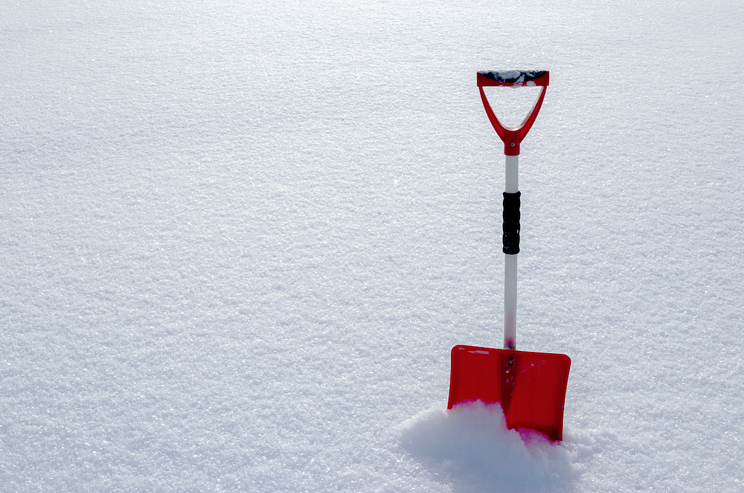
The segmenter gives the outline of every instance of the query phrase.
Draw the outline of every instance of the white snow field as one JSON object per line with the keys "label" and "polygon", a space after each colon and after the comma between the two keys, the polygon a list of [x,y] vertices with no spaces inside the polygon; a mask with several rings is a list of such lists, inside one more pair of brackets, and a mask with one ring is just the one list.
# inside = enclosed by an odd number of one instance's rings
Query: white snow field
{"label": "white snow field", "polygon": [[[596,0],[550,2],[452,1],[25,0],[0,2],[0,492],[135,491],[366,492],[510,492],[744,491],[744,259],[744,4],[738,0],[632,2]],[[446,412],[452,345],[502,346],[503,260],[501,249],[501,204],[504,181],[503,146],[488,121],[477,92],[477,70],[549,69],[551,81],[541,113],[521,148],[522,238],[519,265],[518,348],[566,354],[573,358],[565,408],[565,440],[558,444],[506,429],[498,406],[469,405]],[[496,89],[494,106],[523,89]]]}

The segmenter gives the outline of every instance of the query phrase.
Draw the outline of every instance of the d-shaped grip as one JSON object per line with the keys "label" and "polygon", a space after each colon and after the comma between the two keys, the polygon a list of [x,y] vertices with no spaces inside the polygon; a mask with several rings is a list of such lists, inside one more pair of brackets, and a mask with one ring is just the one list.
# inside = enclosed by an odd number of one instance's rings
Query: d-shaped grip
{"label": "d-shaped grip", "polygon": [[[488,117],[495,130],[505,145],[505,154],[509,156],[516,156],[520,154],[520,144],[531,128],[540,110],[549,81],[549,71],[482,71],[477,73],[477,82],[484,107]],[[487,86],[527,87],[538,86],[543,87],[530,112],[520,125],[514,128],[504,127],[493,112],[483,89]]]}

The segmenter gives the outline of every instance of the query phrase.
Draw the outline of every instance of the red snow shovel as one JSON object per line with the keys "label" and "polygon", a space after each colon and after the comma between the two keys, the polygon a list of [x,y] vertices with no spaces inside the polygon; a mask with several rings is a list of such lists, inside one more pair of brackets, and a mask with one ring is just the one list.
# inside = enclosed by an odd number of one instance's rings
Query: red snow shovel
{"label": "red snow shovel", "polygon": [[[519,248],[520,193],[518,189],[518,158],[521,143],[533,124],[541,107],[549,81],[549,71],[500,71],[477,73],[477,82],[486,113],[495,130],[505,145],[506,165],[506,183],[503,206],[503,250],[505,254],[504,349],[457,345],[451,351],[451,376],[448,409],[460,403],[480,400],[486,403],[500,403],[505,414],[507,426],[511,429],[532,429],[544,434],[553,441],[562,441],[564,403],[571,361],[568,355],[520,351],[516,350],[517,262]],[[508,86],[512,87],[539,86],[541,91],[529,114],[517,128],[505,128],[493,112],[484,92],[483,86]]]}

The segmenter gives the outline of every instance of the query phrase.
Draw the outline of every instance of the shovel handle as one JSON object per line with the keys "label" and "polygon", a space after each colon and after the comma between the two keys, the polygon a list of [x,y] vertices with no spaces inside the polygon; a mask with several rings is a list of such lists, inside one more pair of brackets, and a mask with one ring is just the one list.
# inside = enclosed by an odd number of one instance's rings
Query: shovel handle
{"label": "shovel handle", "polygon": [[517,285],[517,270],[519,247],[520,217],[520,201],[521,194],[518,190],[518,169],[519,157],[506,155],[505,160],[505,188],[503,206],[503,231],[502,240],[505,257],[504,302],[504,349],[516,350]]}
{"label": "shovel handle", "polygon": [[[520,152],[520,145],[533,125],[541,107],[549,81],[549,71],[482,71],[477,73],[477,82],[484,107],[488,117],[498,135],[504,143],[506,156],[518,156]],[[489,86],[528,87],[538,86],[542,88],[540,93],[527,117],[515,128],[504,127],[493,112],[486,96],[483,88]]]}

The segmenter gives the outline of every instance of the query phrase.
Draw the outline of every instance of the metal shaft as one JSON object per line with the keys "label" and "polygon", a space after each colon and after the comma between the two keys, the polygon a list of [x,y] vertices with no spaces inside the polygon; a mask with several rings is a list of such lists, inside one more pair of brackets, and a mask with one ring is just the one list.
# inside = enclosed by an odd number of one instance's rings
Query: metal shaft
{"label": "metal shaft", "polygon": [[[504,307],[504,348],[516,350],[516,323],[517,301],[517,254],[505,254],[505,261]],[[510,193],[518,193],[518,156],[507,156],[505,166],[505,192]]]}

